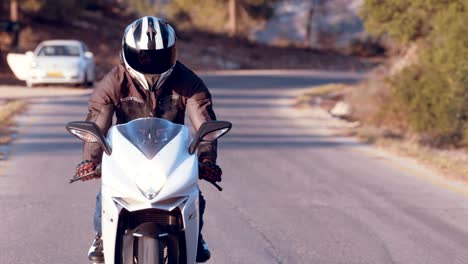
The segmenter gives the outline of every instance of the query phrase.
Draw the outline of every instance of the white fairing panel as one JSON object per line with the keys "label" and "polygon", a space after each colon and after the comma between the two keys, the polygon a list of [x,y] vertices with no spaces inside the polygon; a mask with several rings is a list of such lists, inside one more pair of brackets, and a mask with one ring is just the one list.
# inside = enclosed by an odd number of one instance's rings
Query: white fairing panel
{"label": "white fairing panel", "polygon": [[197,241],[198,237],[198,166],[197,155],[190,155],[188,149],[192,139],[189,130],[186,126],[177,125],[165,120],[154,118],[141,118],[125,124],[112,127],[109,132],[108,141],[112,148],[112,155],[104,155],[102,165],[102,190],[103,212],[102,219],[104,243],[105,262],[114,263],[114,255],[118,218],[123,207],[130,212],[153,208],[170,211],[178,207],[182,213],[187,247],[187,263],[195,263]]}
{"label": "white fairing panel", "polygon": [[189,199],[182,208],[180,208],[183,216],[183,220],[185,229],[185,233],[187,253],[187,263],[195,263],[196,259],[197,246],[198,242],[199,218],[199,191],[195,190],[189,198]]}
{"label": "white fairing panel", "polygon": [[107,190],[103,188],[102,191],[102,231],[104,243],[104,252],[106,263],[115,263],[115,250],[117,231],[118,219],[121,209],[113,201]]}
{"label": "white fairing panel", "polygon": [[[175,126],[180,126],[180,130],[155,156],[150,159],[141,152],[135,145],[122,135],[117,126],[111,127],[108,139],[112,149],[112,156],[104,155],[103,160],[103,171],[102,182],[103,186],[112,190],[112,196],[137,201],[147,208],[152,204],[169,198],[186,196],[191,193],[193,188],[197,188],[198,170],[197,156],[188,154],[188,147],[191,141],[191,136],[187,127],[180,125]],[[154,197],[149,196],[144,194],[154,194]],[[145,208],[135,208],[135,210],[143,209]],[[133,122],[143,119],[138,119]]]}

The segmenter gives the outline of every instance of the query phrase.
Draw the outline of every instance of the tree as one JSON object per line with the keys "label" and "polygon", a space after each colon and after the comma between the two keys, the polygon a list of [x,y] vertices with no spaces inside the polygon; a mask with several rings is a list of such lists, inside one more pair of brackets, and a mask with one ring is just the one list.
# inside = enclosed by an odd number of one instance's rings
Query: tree
{"label": "tree", "polygon": [[206,0],[202,1],[192,0],[172,0],[167,7],[169,17],[176,22],[178,26],[194,28],[205,31],[220,32],[226,32],[232,35],[244,34],[248,33],[252,25],[257,24],[259,20],[265,20],[270,18],[273,14],[273,5],[276,0]]}
{"label": "tree", "polygon": [[19,20],[19,9],[18,0],[11,0],[10,3],[10,20],[13,22],[18,22]]}
{"label": "tree", "polygon": [[[19,21],[19,7],[18,0],[11,0],[10,3],[10,18],[11,22],[16,23],[20,22]],[[19,30],[15,30],[12,34],[13,34],[12,42],[11,46],[15,48],[18,48],[19,42]]]}
{"label": "tree", "polygon": [[464,0],[374,0],[365,0],[364,5],[361,10],[361,14],[364,20],[367,31],[376,35],[387,34],[391,37],[403,43],[407,43],[426,38],[434,28],[435,18],[447,10],[447,7],[464,5]]}
{"label": "tree", "polygon": [[238,25],[237,26],[238,9],[237,4],[237,0],[229,0],[229,13],[228,11],[229,17],[229,32],[230,36],[234,36],[237,35]]}
{"label": "tree", "polygon": [[468,2],[460,0],[366,0],[362,12],[366,28],[371,32],[377,35],[385,34],[405,45],[418,45],[420,51],[419,59],[416,63],[395,76],[391,76],[392,95],[389,99],[400,106],[399,110],[406,116],[410,129],[429,139],[434,144],[439,146],[460,144],[464,140],[468,142],[468,30]]}
{"label": "tree", "polygon": [[314,17],[315,12],[316,14],[317,6],[317,0],[311,0],[312,4],[310,6],[307,14],[306,25],[306,30],[305,47],[311,48],[312,46],[312,40],[313,30],[312,25]]}

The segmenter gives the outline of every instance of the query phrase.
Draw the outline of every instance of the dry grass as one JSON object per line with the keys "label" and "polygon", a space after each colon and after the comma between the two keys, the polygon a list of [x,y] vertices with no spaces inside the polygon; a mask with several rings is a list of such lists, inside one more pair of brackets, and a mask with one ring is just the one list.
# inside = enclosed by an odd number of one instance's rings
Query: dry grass
{"label": "dry grass", "polygon": [[352,113],[352,119],[359,120],[362,122],[371,124],[380,123],[381,119],[380,116],[388,98],[390,90],[385,79],[387,68],[383,66],[377,68],[371,73],[367,79],[355,85],[345,93],[343,100],[350,104],[353,110]]}
{"label": "dry grass", "polygon": [[336,102],[341,97],[344,92],[351,85],[339,84],[326,84],[328,85],[316,86],[309,89],[304,93],[300,95],[296,98],[295,105],[296,107],[305,108],[315,105],[319,105],[323,106],[324,101],[332,100]]}
{"label": "dry grass", "polygon": [[[419,144],[417,137],[412,138],[407,135],[402,134],[400,129],[397,127],[391,130],[387,128],[377,127],[373,125],[380,122],[362,122],[361,126],[352,128],[346,127],[336,132],[336,135],[343,136],[354,136],[371,145],[381,148],[397,155],[412,158],[429,168],[439,173],[449,179],[468,182],[468,152],[465,150],[446,150],[433,148]],[[296,98],[296,106],[301,107],[319,106],[329,110],[320,101],[324,98],[331,98],[335,97],[339,94],[344,95],[344,100],[353,104],[353,109],[357,109],[354,114],[367,116],[367,121],[372,119],[368,115],[378,113],[377,105],[387,91],[378,91],[378,87],[379,81],[376,79],[353,86],[337,84],[327,85],[312,88]]]}
{"label": "dry grass", "polygon": [[10,101],[4,101],[0,106],[0,144],[6,144],[10,143],[13,139],[12,135],[16,132],[12,127],[14,122],[14,117],[19,114],[26,109],[26,104],[24,101],[16,100]]}
{"label": "dry grass", "polygon": [[368,126],[363,126],[361,127],[347,130],[347,136],[356,136],[365,142],[391,152],[400,156],[412,158],[416,160],[425,166],[435,171],[449,179],[466,182],[468,182],[468,153],[466,150],[458,149],[437,149],[421,145],[416,139],[410,138],[406,138],[399,134],[386,130]]}
{"label": "dry grass", "polygon": [[10,125],[12,117],[19,113],[25,109],[26,104],[24,101],[16,100],[10,100],[12,101],[7,101],[2,105],[0,105],[0,126]]}

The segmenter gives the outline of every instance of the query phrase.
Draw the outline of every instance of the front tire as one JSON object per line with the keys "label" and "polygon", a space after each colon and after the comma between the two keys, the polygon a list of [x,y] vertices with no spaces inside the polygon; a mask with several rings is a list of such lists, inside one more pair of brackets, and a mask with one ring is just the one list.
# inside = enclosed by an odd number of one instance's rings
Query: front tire
{"label": "front tire", "polygon": [[135,253],[134,263],[143,264],[151,264],[155,263],[164,264],[181,264],[181,257],[179,249],[179,241],[177,237],[173,235],[169,235],[159,239],[155,239],[146,237],[142,237],[137,239],[138,243],[137,249]]}
{"label": "front tire", "polygon": [[88,84],[87,75],[88,74],[84,73],[83,82],[78,86],[84,87],[82,88],[86,88],[89,86],[87,86]]}
{"label": "front tire", "polygon": [[88,80],[89,76],[94,74],[87,72],[89,71],[85,71],[84,73],[83,86],[88,88],[89,87],[93,87],[94,83],[94,80]]}
{"label": "front tire", "polygon": [[171,212],[162,211],[157,209],[148,209],[130,213],[127,210],[123,209],[119,216],[115,253],[115,264],[121,264],[136,263],[140,264],[151,263],[187,264],[187,252],[181,212],[177,209]]}

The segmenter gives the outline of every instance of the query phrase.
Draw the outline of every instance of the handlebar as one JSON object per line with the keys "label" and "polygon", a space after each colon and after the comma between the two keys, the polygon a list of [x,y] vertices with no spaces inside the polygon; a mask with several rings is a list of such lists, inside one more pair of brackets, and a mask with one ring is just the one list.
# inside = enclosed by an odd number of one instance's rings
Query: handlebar
{"label": "handlebar", "polygon": [[219,191],[223,191],[223,188],[216,183],[217,182],[212,182],[208,180],[205,179],[205,180],[215,186],[218,190]]}
{"label": "handlebar", "polygon": [[[97,169],[93,172],[80,176],[75,175],[71,178],[69,182],[70,184],[92,175],[100,174],[101,172],[101,166],[100,164],[95,168]],[[210,181],[206,179],[203,179],[215,186],[219,191],[223,191],[223,188],[220,186],[215,182]]]}
{"label": "handlebar", "polygon": [[86,175],[79,176],[75,175],[71,178],[69,182],[70,184],[92,175],[96,175],[101,174],[101,165],[99,164],[93,172],[85,174]]}

